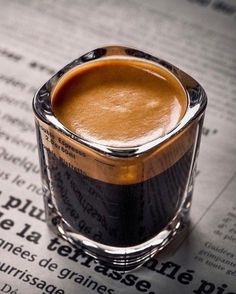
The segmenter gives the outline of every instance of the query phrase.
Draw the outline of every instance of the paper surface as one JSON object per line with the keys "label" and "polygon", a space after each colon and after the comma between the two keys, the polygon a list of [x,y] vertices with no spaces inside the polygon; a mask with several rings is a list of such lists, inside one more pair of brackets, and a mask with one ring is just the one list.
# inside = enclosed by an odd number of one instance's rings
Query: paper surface
{"label": "paper surface", "polygon": [[[235,130],[236,116],[236,2],[215,0],[147,1],[107,1],[103,0],[83,1],[27,1],[8,1],[0,0],[0,174],[0,293],[50,293],[54,294],[69,293],[145,293],[154,294],[177,293],[191,293],[236,294],[236,289],[236,134]],[[131,273],[121,275],[101,267],[91,258],[80,255],[65,242],[55,237],[48,229],[45,220],[33,117],[31,102],[34,93],[53,73],[72,60],[92,49],[108,44],[120,44],[135,47],[173,63],[191,75],[202,84],[208,94],[209,102],[206,114],[191,214],[191,224],[189,229],[165,250],[153,259],[144,267]]]}

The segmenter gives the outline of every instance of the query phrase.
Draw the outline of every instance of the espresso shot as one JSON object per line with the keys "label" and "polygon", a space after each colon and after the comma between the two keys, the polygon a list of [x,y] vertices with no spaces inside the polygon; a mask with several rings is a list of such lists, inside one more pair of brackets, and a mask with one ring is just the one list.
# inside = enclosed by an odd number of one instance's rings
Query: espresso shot
{"label": "espresso shot", "polygon": [[39,90],[36,96],[34,106],[36,117],[36,125],[43,184],[45,193],[44,198],[48,222],[55,232],[73,244],[82,248],[89,254],[113,268],[124,270],[134,268],[140,265],[171,241],[187,218],[191,204],[194,175],[206,100],[205,94],[199,84],[180,70],[161,60],[137,50],[123,47],[109,47],[95,50],[68,65]]}
{"label": "espresso shot", "polygon": [[[194,136],[188,146],[181,155],[169,154],[173,159],[164,165],[161,171],[155,170],[155,166],[148,167],[144,155],[131,160],[133,165],[129,165],[129,160],[115,159],[108,162],[101,157],[100,162],[110,175],[108,180],[106,175],[102,176],[94,161],[96,157],[85,153],[90,162],[86,167],[80,165],[80,161],[70,164],[83,172],[74,171],[73,167],[68,166],[66,160],[61,161],[55,151],[47,151],[49,165],[58,167],[50,169],[50,177],[53,182],[55,198],[58,207],[67,222],[76,230],[82,233],[87,237],[107,245],[120,247],[133,246],[140,244],[152,238],[165,227],[174,216],[180,205],[188,177],[194,142]],[[52,109],[58,119],[64,126],[84,139],[106,145],[120,148],[140,146],[167,133],[176,126],[185,113],[187,105],[187,98],[183,88],[173,76],[162,69],[150,64],[129,60],[112,59],[96,62],[76,68],[59,81],[53,91],[52,98]],[[155,161],[155,157],[148,160]],[[170,181],[174,177],[176,181]],[[158,156],[149,154],[152,157]]]}

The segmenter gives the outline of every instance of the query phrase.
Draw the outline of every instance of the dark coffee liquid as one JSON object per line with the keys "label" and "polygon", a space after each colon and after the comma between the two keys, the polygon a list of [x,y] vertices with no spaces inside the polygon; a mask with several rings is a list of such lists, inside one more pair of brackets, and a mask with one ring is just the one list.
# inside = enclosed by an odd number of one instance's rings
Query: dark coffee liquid
{"label": "dark coffee liquid", "polygon": [[95,241],[108,245],[120,247],[126,247],[140,244],[150,239],[155,236],[171,221],[179,207],[184,196],[190,168],[193,149],[192,146],[179,160],[163,172],[145,181],[134,184],[123,185],[106,183],[92,178],[85,175],[70,166],[47,149],[41,154],[41,158],[46,155],[47,167],[41,170],[46,173],[51,183],[48,183],[52,189],[53,198],[59,211],[63,216],[64,220],[77,232]]}

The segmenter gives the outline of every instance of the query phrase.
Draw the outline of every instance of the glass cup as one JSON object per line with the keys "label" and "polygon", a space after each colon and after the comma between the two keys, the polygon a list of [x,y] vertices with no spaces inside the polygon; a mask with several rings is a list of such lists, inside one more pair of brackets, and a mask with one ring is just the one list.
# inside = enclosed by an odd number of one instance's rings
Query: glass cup
{"label": "glass cup", "polygon": [[[168,244],[187,222],[192,199],[193,185],[202,127],[207,100],[204,90],[194,79],[170,63],[135,49],[118,46],[111,46],[94,50],[73,61],[58,72],[45,84],[39,89],[34,98],[33,105],[35,116],[38,145],[47,222],[55,233],[111,268],[123,271],[131,270],[141,265]],[[139,146],[129,147],[113,147],[100,144],[95,141],[87,140],[77,135],[65,127],[53,113],[51,100],[52,92],[59,80],[65,76],[69,71],[86,63],[90,63],[111,58],[121,58],[132,60],[145,61],[165,70],[180,82],[186,94],[187,106],[184,116],[176,126],[166,134]]]}

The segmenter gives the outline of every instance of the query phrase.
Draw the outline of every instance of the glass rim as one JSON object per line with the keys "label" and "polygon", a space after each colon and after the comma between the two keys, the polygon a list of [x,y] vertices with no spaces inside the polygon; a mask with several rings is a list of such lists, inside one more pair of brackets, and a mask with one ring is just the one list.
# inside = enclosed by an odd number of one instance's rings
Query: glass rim
{"label": "glass rim", "polygon": [[[136,49],[122,46],[108,46],[95,49],[72,61],[52,76],[36,93],[33,99],[33,109],[37,118],[65,135],[74,141],[94,150],[101,153],[116,157],[128,157],[137,156],[147,152],[161,145],[165,142],[169,140],[182,131],[195,120],[201,117],[205,110],[207,103],[207,97],[205,92],[201,85],[197,81],[180,69],[168,62],[162,59]],[[185,113],[177,125],[167,133],[143,144],[138,146],[118,147],[110,146],[91,141],[81,137],[68,129],[59,121],[52,111],[51,98],[51,94],[53,89],[59,80],[61,78],[69,71],[88,62],[98,61],[100,59],[116,59],[114,58],[133,59],[156,65],[165,69],[179,81],[184,90],[188,100],[187,107]]]}

